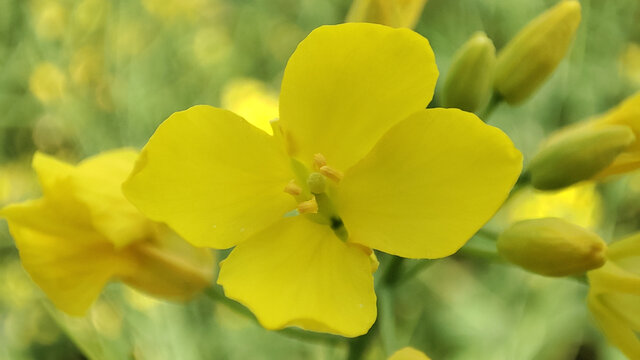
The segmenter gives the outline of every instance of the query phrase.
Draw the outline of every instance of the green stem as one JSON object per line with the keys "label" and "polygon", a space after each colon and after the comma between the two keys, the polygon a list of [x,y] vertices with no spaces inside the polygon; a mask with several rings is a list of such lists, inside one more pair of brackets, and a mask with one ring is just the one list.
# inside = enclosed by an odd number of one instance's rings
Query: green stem
{"label": "green stem", "polygon": [[374,334],[377,330],[378,324],[377,320],[367,334],[360,336],[350,340],[348,344],[349,345],[348,350],[347,360],[361,360],[369,344],[373,338]]}
{"label": "green stem", "polygon": [[423,270],[429,267],[435,263],[435,260],[421,260],[404,273],[397,282],[397,285],[403,284],[419,274]]}
{"label": "green stem", "polygon": [[479,116],[485,123],[488,123],[491,116],[497,107],[503,102],[503,98],[499,93],[495,92],[494,92],[489,103],[483,112],[480,113]]}
{"label": "green stem", "polygon": [[396,348],[396,335],[395,326],[394,305],[395,301],[392,287],[383,286],[378,291],[379,304],[378,305],[378,319],[381,338],[386,355],[389,356],[393,353]]}

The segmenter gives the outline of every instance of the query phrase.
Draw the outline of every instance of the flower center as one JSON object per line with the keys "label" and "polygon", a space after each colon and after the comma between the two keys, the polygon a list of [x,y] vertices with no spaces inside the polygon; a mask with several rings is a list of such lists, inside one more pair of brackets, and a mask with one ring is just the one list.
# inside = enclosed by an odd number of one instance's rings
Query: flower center
{"label": "flower center", "polygon": [[339,238],[346,242],[348,235],[342,220],[338,214],[332,201],[330,195],[336,188],[343,176],[342,172],[328,165],[325,157],[321,154],[315,154],[313,158],[313,166],[315,171],[311,172],[303,165],[295,160],[292,160],[292,166],[297,178],[292,180],[284,188],[285,192],[293,196],[298,203],[297,209],[292,213],[296,215],[303,215],[318,223],[330,226]]}

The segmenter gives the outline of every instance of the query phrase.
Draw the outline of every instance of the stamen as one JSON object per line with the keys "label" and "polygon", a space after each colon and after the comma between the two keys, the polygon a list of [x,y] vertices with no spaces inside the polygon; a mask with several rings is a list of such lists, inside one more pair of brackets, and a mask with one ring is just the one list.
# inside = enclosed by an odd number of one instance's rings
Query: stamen
{"label": "stamen", "polygon": [[296,184],[295,180],[291,180],[285,187],[283,191],[291,195],[296,196],[300,195],[302,192],[302,188]]}
{"label": "stamen", "polygon": [[325,165],[321,167],[320,166],[319,172],[323,175],[337,183],[343,178],[344,174],[340,171],[330,167],[330,166]]}
{"label": "stamen", "polygon": [[300,214],[314,214],[318,212],[318,205],[316,200],[314,196],[311,200],[306,201],[299,203],[297,208]]}
{"label": "stamen", "polygon": [[318,153],[313,155],[313,164],[316,169],[320,169],[322,167],[326,165],[326,159],[322,154]]}

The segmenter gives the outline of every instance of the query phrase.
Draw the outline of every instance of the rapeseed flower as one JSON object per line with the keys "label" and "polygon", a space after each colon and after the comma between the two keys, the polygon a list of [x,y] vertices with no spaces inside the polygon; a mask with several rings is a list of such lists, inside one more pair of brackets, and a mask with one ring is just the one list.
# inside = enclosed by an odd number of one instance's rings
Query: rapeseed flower
{"label": "rapeseed flower", "polygon": [[213,260],[209,251],[192,247],[177,236],[164,225],[150,221],[136,210],[124,197],[121,191],[121,184],[130,172],[138,153],[132,150],[124,149],[111,151],[90,158],[74,166],[37,152],[32,162],[43,191],[42,198],[8,206],[0,210],[0,216],[7,218],[10,230],[20,254],[24,268],[58,308],[72,315],[83,315],[98,296],[105,284],[112,279],[117,279],[154,295],[174,300],[187,299],[209,284],[212,277]]}
{"label": "rapeseed flower", "polygon": [[607,254],[608,261],[603,267],[587,273],[590,285],[587,302],[590,310],[599,326],[609,341],[617,347],[630,359],[640,359],[640,234],[636,234],[625,239],[612,243],[609,247]]}
{"label": "rapeseed flower", "polygon": [[165,222],[194,245],[218,248],[236,247],[222,263],[218,280],[227,296],[247,306],[268,330],[294,326],[352,337],[366,333],[376,319],[376,300],[372,274],[377,264],[372,248],[407,258],[441,258],[455,253],[496,211],[508,195],[521,170],[521,156],[505,133],[458,109],[425,109],[432,97],[438,73],[433,53],[427,40],[413,31],[372,24],[346,24],[319,27],[301,42],[289,60],[283,77],[278,118],[273,137],[229,111],[201,105],[171,115],[156,131],[142,151],[134,171],[123,187],[126,196],[148,217]]}
{"label": "rapeseed flower", "polygon": [[415,349],[411,347],[405,347],[395,352],[388,360],[430,360],[430,358],[420,351]]}

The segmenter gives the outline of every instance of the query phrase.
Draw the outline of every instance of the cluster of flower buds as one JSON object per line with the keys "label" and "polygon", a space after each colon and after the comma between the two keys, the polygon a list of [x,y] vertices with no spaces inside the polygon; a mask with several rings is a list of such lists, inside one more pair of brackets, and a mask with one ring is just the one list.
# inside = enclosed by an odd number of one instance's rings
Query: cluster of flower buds
{"label": "cluster of flower buds", "polygon": [[581,19],[581,8],[578,1],[568,0],[560,3],[539,16],[526,25],[496,56],[493,42],[483,33],[475,33],[455,54],[443,87],[442,102],[445,107],[455,107],[474,112],[482,110],[493,93],[494,99],[503,99],[508,103],[514,105],[521,103],[530,97],[545,82],[565,56],[572,42]]}

